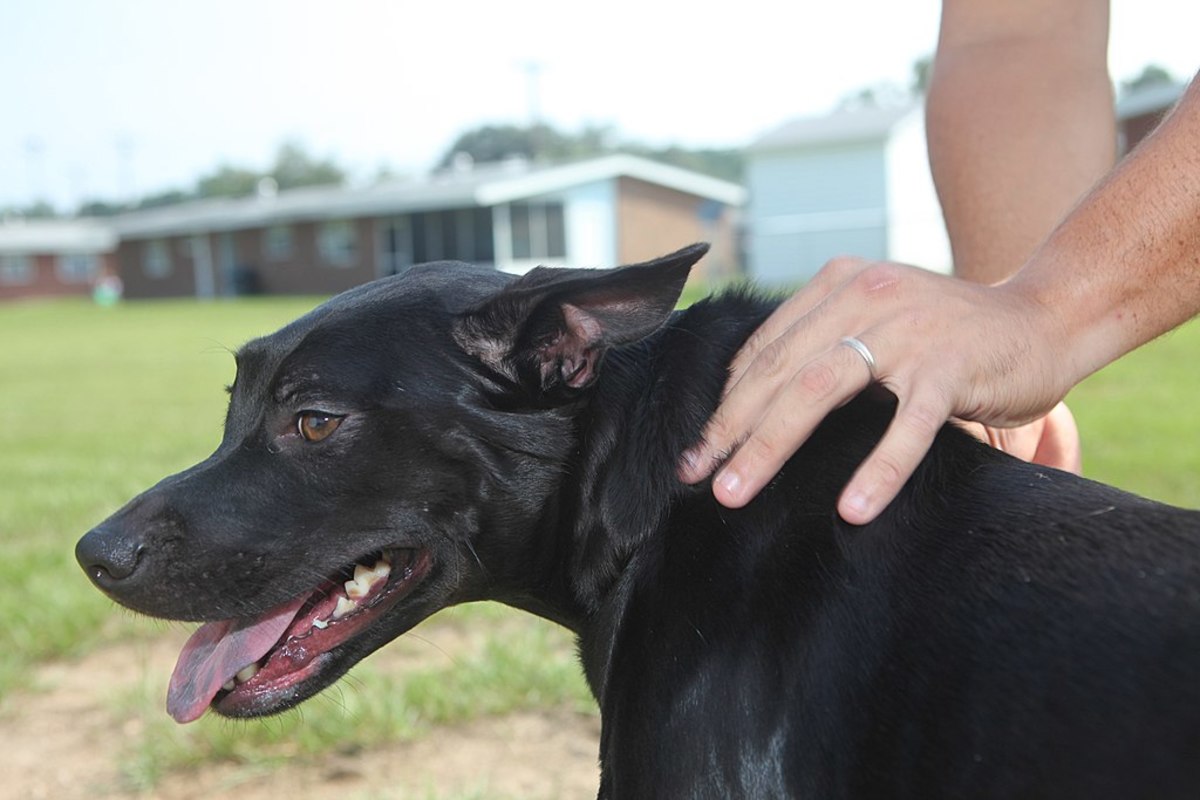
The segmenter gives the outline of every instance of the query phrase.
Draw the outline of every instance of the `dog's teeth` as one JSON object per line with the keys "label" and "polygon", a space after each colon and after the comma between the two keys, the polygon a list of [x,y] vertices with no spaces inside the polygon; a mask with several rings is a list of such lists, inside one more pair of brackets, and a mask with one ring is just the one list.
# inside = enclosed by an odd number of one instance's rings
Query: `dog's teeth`
{"label": "dog's teeth", "polygon": [[257,663],[251,663],[236,673],[235,679],[239,684],[248,681],[256,675],[259,670]]}
{"label": "dog's teeth", "polygon": [[345,597],[339,596],[337,603],[332,615],[333,620],[340,619],[358,609],[357,603]]}
{"label": "dog's teeth", "polygon": [[313,626],[319,629],[324,630],[328,625],[328,621],[319,619],[315,619],[313,622]]}
{"label": "dog's teeth", "polygon": [[378,560],[373,567],[367,567],[361,564],[356,564],[354,569],[353,580],[347,581],[343,584],[346,595],[352,600],[358,601],[367,596],[375,585],[387,579],[391,569],[390,564],[384,560]]}
{"label": "dog's teeth", "polygon": [[236,684],[235,679],[231,679],[222,685],[222,689],[226,691],[232,691],[236,688]]}

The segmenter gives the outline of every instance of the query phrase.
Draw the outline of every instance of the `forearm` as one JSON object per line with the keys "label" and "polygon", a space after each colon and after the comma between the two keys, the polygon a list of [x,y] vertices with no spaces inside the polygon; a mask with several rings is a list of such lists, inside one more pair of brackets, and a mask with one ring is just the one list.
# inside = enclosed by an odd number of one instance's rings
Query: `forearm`
{"label": "forearm", "polygon": [[1036,300],[1057,323],[1068,380],[1077,381],[1125,353],[1188,320],[1200,310],[1200,79],[1194,80],[1177,107],[1150,137],[1082,200],[1004,289]]}
{"label": "forearm", "polygon": [[951,241],[956,275],[973,281],[995,283],[1016,271],[1077,201],[1112,165],[1115,152],[1115,128],[1106,61],[1108,18],[1106,0],[1005,0],[999,4],[974,0],[945,0],[940,38],[927,103],[927,129],[931,166]]}

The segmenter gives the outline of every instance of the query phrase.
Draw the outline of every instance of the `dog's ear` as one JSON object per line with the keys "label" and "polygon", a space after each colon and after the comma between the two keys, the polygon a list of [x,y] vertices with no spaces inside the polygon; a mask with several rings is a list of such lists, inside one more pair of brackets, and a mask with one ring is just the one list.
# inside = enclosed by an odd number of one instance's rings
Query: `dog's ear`
{"label": "dog's ear", "polygon": [[515,382],[535,388],[543,396],[570,396],[594,382],[600,362],[610,348],[637,341],[661,327],[674,308],[692,266],[708,251],[708,244],[697,244],[648,262],[608,270],[535,268],[456,320],[454,338],[464,350]]}

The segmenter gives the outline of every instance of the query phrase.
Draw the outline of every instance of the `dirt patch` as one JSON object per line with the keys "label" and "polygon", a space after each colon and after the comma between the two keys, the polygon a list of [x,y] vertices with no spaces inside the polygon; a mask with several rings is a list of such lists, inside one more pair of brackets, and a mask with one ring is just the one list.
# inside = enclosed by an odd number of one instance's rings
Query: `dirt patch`
{"label": "dirt patch", "polygon": [[[225,762],[167,775],[149,792],[139,795],[122,779],[120,760],[141,731],[137,716],[122,717],[111,698],[169,673],[186,632],[175,631],[142,641],[105,647],[76,662],[44,665],[35,676],[37,690],[7,698],[0,722],[0,798],[52,799],[149,796],[166,800],[224,797],[246,800],[328,798],[383,798],[433,800],[468,798],[595,798],[597,789],[598,717],[565,709],[517,713],[434,729],[420,740],[353,752],[291,758],[281,767],[269,769]],[[455,658],[460,649],[470,647],[477,633],[452,624],[421,636],[403,638],[374,656],[385,669],[413,669]]]}
{"label": "dirt patch", "polygon": [[595,798],[597,790],[596,743],[598,728],[597,718],[560,712],[533,714],[523,713],[437,730],[421,741],[349,755],[330,755],[310,764],[292,764],[264,775],[232,768],[171,777],[159,785],[160,796],[167,798],[212,798],[229,794],[243,800],[346,797],[437,798],[480,797],[525,798]]}

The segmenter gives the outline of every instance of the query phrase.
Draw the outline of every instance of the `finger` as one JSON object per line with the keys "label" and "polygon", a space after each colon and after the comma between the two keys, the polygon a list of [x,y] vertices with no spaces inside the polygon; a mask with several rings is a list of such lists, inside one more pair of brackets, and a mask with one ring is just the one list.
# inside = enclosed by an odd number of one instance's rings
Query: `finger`
{"label": "finger", "polygon": [[683,483],[694,484],[703,480],[716,470],[732,449],[731,426],[720,406],[707,424],[699,442],[682,453],[677,468],[677,475]]}
{"label": "finger", "polygon": [[894,418],[879,443],[855,473],[839,500],[838,512],[845,521],[858,526],[873,521],[896,496],[928,451],[937,433],[951,415],[951,404],[935,391],[917,392],[906,398],[899,392],[900,401]]}
{"label": "finger", "polygon": [[[857,258],[843,257],[831,260],[804,290],[794,295],[763,324],[737,355],[719,405],[703,432],[700,441],[681,456],[677,474],[684,483],[696,483],[707,477],[748,438],[782,389],[806,363],[819,354],[813,347],[828,348],[833,334],[854,327],[854,319],[864,306],[856,302],[832,304],[830,298],[871,268],[873,263]],[[802,442],[807,436],[789,437],[789,441]]]}
{"label": "finger", "polygon": [[954,422],[959,428],[970,434],[980,441],[1000,449],[999,442],[994,430],[980,423],[967,420],[955,419]]}
{"label": "finger", "polygon": [[731,508],[739,508],[750,502],[773,477],[830,411],[844,404],[869,384],[871,377],[861,357],[847,347],[837,346],[800,368],[777,395],[758,423],[720,469],[713,482],[714,495],[721,504]]}
{"label": "finger", "polygon": [[1082,458],[1080,437],[1077,425],[1071,412],[1065,403],[1060,402],[1047,414],[1041,438],[1032,459],[1036,463],[1068,471],[1078,475],[1082,473]]}
{"label": "finger", "polygon": [[776,391],[765,385],[760,391],[754,393],[742,391],[728,397],[723,400],[706,425],[699,441],[682,454],[678,471],[679,478],[685,483],[694,484],[704,479],[714,472],[747,436],[773,402]]}
{"label": "finger", "polygon": [[796,353],[793,348],[801,341],[793,328],[761,350],[740,379],[727,389],[726,393],[704,429],[700,442],[684,453],[681,460],[680,477],[685,483],[696,483],[711,474],[716,467],[748,437],[789,381],[807,357],[802,353]]}
{"label": "finger", "polygon": [[[847,323],[822,301],[757,351],[752,361],[729,379],[724,396],[705,428],[699,442],[682,455],[678,475],[686,483],[696,483],[705,478],[748,438],[788,383],[796,378],[820,352],[807,352],[816,342],[827,349],[829,338],[817,332],[823,330],[842,330]],[[814,391],[822,389],[823,375],[810,371],[802,380],[812,382]],[[847,359],[847,353],[841,352],[838,358]],[[803,441],[807,434],[797,440]]]}
{"label": "finger", "polygon": [[729,375],[726,385],[726,395],[738,383],[761,353],[819,306],[837,289],[868,266],[869,262],[854,257],[840,257],[831,260],[802,288],[784,300],[742,346],[730,364]]}

